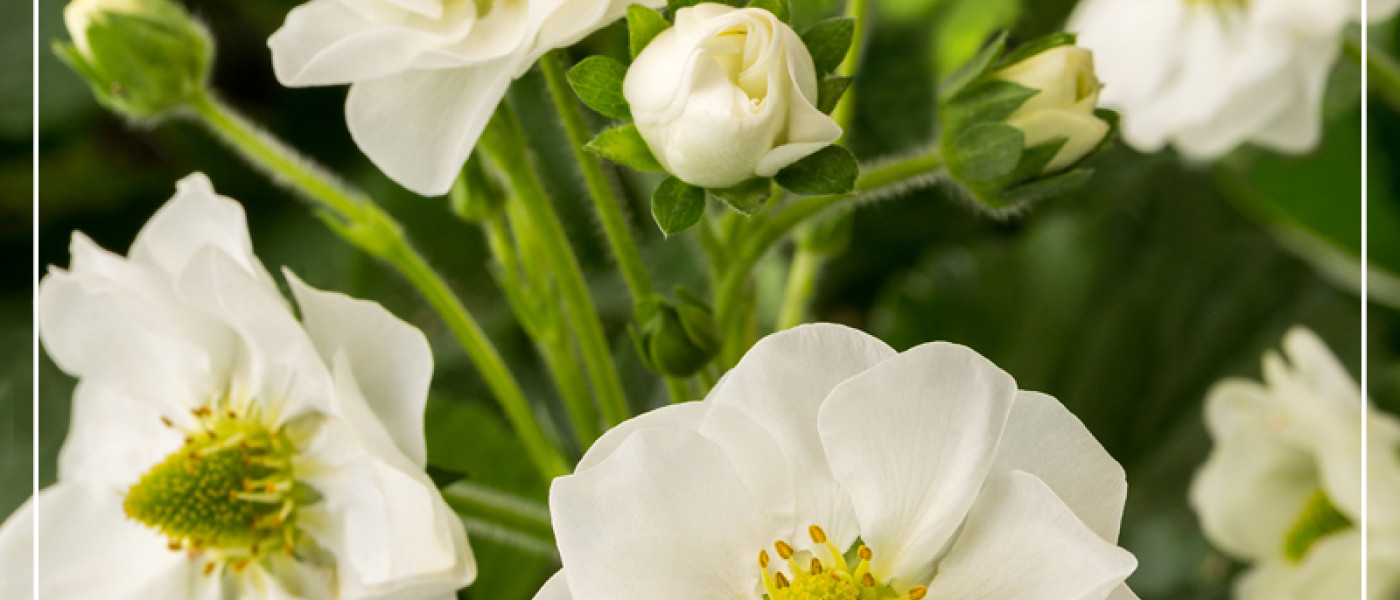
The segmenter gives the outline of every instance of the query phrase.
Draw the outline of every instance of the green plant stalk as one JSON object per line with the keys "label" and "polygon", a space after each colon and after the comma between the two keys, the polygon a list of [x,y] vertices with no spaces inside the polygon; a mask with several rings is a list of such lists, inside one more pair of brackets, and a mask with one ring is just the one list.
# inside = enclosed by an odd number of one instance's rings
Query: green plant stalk
{"label": "green plant stalk", "polygon": [[461,515],[477,517],[515,530],[552,545],[554,537],[548,508],[540,502],[511,494],[468,481],[457,481],[442,489],[443,498],[454,511]]}
{"label": "green plant stalk", "polygon": [[326,212],[322,215],[335,231],[353,245],[392,264],[423,296],[446,323],[477,368],[524,445],[533,463],[546,480],[569,473],[567,465],[538,422],[524,394],[497,350],[465,306],[411,245],[396,222],[368,198],[347,188],[307,158],[264,132],[206,92],[192,99],[189,107],[201,122],[252,165],[313,201]]}
{"label": "green plant stalk", "polygon": [[1365,53],[1369,84],[1393,110],[1400,111],[1400,63],[1388,52],[1372,42]]}
{"label": "green plant stalk", "polygon": [[933,173],[944,167],[941,155],[936,149],[923,154],[871,169],[863,169],[853,193],[804,197],[792,203],[765,221],[756,223],[745,235],[743,244],[733,256],[729,267],[715,293],[716,317],[721,331],[727,332],[721,357],[731,366],[743,349],[730,345],[735,332],[743,332],[742,315],[735,314],[743,288],[751,269],[773,244],[806,220],[834,206],[847,202],[857,202],[885,188],[898,186],[912,179]]}
{"label": "green plant stalk", "polygon": [[802,248],[799,244],[790,267],[784,295],[777,322],[777,330],[788,329],[802,323],[805,319],[807,304],[815,288],[816,281],[825,259],[821,254]]}
{"label": "green plant stalk", "polygon": [[594,303],[584,280],[581,268],[569,244],[565,232],[531,161],[517,116],[509,108],[503,105],[486,129],[480,145],[508,178],[550,266],[578,342],[602,415],[610,426],[619,424],[630,416],[621,382]]}
{"label": "green plant stalk", "polygon": [[[589,154],[584,148],[591,135],[578,102],[566,78],[563,52],[561,48],[550,52],[540,58],[540,64],[553,100],[569,139],[572,150],[583,176],[613,254],[636,307],[655,291],[637,246],[621,209],[621,204],[608,181],[598,158]],[[689,397],[682,379],[666,376],[666,385],[673,402],[683,402]]]}
{"label": "green plant stalk", "polygon": [[[828,258],[799,245],[796,249],[790,266],[777,326],[778,330],[788,329],[805,321],[807,306],[815,289],[815,284]],[[850,77],[854,75],[861,60],[867,7],[866,0],[847,0],[844,14],[854,20],[854,30],[851,43],[845,58],[835,71],[837,75]],[[853,85],[840,99],[832,113],[832,117],[842,129],[842,134],[837,143],[845,145],[854,116],[855,89]]]}
{"label": "green plant stalk", "polygon": [[[587,449],[600,435],[597,412],[589,395],[587,379],[578,363],[569,339],[559,322],[563,317],[556,301],[551,310],[535,311],[529,302],[532,297],[544,305],[554,296],[538,292],[545,289],[545,282],[531,281],[528,289],[522,282],[520,266],[504,213],[499,213],[482,223],[489,247],[501,271],[500,283],[522,326],[533,341],[553,380],[568,413],[580,448]],[[534,317],[547,318],[550,323],[541,323]],[[535,290],[536,294],[532,296],[529,290]]]}

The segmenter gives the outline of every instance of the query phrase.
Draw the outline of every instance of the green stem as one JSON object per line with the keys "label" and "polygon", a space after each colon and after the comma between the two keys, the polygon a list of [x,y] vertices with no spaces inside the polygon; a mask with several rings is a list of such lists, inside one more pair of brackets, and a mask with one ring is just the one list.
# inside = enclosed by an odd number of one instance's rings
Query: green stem
{"label": "green stem", "polygon": [[[846,9],[846,15],[854,20],[854,31],[851,43],[844,60],[837,68],[837,75],[850,77],[854,75],[860,61],[863,43],[866,11],[866,0],[847,0]],[[844,142],[848,135],[848,130],[853,119],[855,90],[853,85],[838,102],[832,113],[832,117],[842,128],[843,132],[840,142]]]}
{"label": "green stem", "polygon": [[[743,329],[736,323],[741,316],[735,312],[750,270],[772,245],[804,221],[834,206],[847,202],[855,202],[888,188],[937,171],[944,167],[941,155],[936,149],[920,155],[863,171],[856,183],[854,193],[804,197],[792,203],[765,221],[759,222],[744,236],[744,242],[733,256],[728,269],[715,293],[716,318],[722,331],[731,332]],[[737,358],[737,352],[726,339],[726,349],[722,355],[726,362],[732,364]]]}
{"label": "green stem", "polygon": [[570,341],[560,321],[563,316],[553,295],[546,293],[548,281],[531,281],[528,286],[522,282],[520,265],[504,214],[496,214],[482,223],[491,251],[500,271],[500,284],[520,323],[533,342],[553,380],[568,413],[581,449],[589,448],[600,434],[597,413],[588,392],[587,379],[577,362]]}
{"label": "green stem", "polygon": [[[1400,111],[1400,62],[1385,49],[1374,43],[1367,45],[1365,53],[1369,85],[1393,110]],[[1346,39],[1346,53],[1358,60],[1361,54],[1359,34],[1354,37],[1349,34]]]}
{"label": "green stem", "polygon": [[410,244],[397,223],[367,197],[346,187],[305,157],[268,135],[207,93],[193,98],[189,106],[203,123],[254,166],[315,202],[330,214],[325,219],[339,235],[367,252],[385,259],[403,274],[443,319],[476,366],[518,435],[538,470],[548,480],[568,473],[568,468],[559,452],[546,436],[521,389],[494,346],[476,321],[442,279]]}
{"label": "green stem", "polygon": [[452,509],[459,514],[481,518],[510,528],[547,542],[553,542],[554,538],[548,508],[540,502],[467,481],[457,481],[442,489],[443,498]]}
{"label": "green stem", "polygon": [[[582,111],[565,74],[563,50],[553,50],[541,57],[540,64],[553,100],[569,139],[572,150],[583,176],[613,254],[629,290],[635,307],[655,292],[652,283],[621,208],[621,204],[608,181],[598,158],[588,153],[584,148],[591,135]],[[681,402],[688,399],[683,380],[668,376],[666,383],[673,402]]]}
{"label": "green stem", "polygon": [[818,275],[825,260],[822,254],[803,248],[799,244],[790,267],[783,300],[777,322],[777,330],[789,329],[805,321],[807,303],[813,292]]}
{"label": "green stem", "polygon": [[509,108],[503,106],[488,126],[482,138],[481,146],[507,176],[542,248],[558,285],[560,296],[579,343],[588,373],[603,416],[609,425],[617,425],[630,416],[622,386],[594,303],[588,290],[579,264],[569,244],[563,227],[532,164],[517,117]]}

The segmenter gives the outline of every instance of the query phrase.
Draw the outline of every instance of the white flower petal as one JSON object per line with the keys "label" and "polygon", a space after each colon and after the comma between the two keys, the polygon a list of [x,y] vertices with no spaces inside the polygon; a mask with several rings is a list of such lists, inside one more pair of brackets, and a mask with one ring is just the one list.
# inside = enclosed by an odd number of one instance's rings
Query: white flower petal
{"label": "white flower petal", "polygon": [[977,598],[983,600],[1058,600],[1106,595],[1120,584],[1136,567],[1136,560],[1126,551],[1106,541],[1088,528],[1057,498],[1052,490],[1034,476],[1023,472],[1011,472],[990,483],[969,514],[965,524],[929,586],[929,598]]}
{"label": "white flower petal", "polygon": [[879,580],[920,578],[963,521],[995,458],[997,445],[1017,393],[1014,379],[969,348],[942,342],[920,345],[837,385],[821,408],[818,426],[833,473],[851,497],[864,543],[876,551],[871,570]]}
{"label": "white flower petal", "polygon": [[791,527],[804,529],[810,523],[795,523],[794,470],[783,457],[783,452],[764,427],[738,409],[712,402],[687,402],[660,408],[628,420],[604,433],[586,452],[574,471],[582,473],[599,465],[637,431],[676,428],[696,432],[718,445],[729,457],[736,472],[743,481],[764,514],[764,519],[776,522],[791,523]]}
{"label": "white flower petal", "polygon": [[216,247],[263,286],[275,291],[276,285],[253,253],[242,206],[233,200],[216,194],[209,179],[201,173],[194,173],[177,182],[177,194],[156,212],[137,235],[128,255],[133,263],[153,265],[168,275],[177,275],[198,252],[208,246]]}
{"label": "white flower petal", "polygon": [[[155,532],[126,518],[123,512],[121,497],[108,488],[75,482],[63,482],[42,490],[38,497],[38,509],[40,534],[38,542],[39,577],[38,594],[46,600],[88,600],[92,598],[111,600],[186,600],[196,595],[210,581],[200,576],[197,564],[182,553],[169,551],[166,539]],[[28,527],[34,513],[29,511],[17,514],[5,527]]]}
{"label": "white flower petal", "polygon": [[394,316],[377,303],[354,299],[340,293],[320,291],[307,285],[287,269],[284,273],[302,313],[303,326],[323,359],[328,363],[341,351],[345,352],[359,389],[374,415],[399,447],[421,470],[427,463],[423,419],[433,367],[433,357],[426,338],[419,330]]}
{"label": "white flower petal", "polygon": [[90,485],[107,487],[113,494],[123,493],[147,471],[183,445],[183,434],[164,425],[160,420],[164,416],[156,407],[86,380],[80,380],[75,389],[68,433],[58,459],[58,477],[60,481],[81,481]]}
{"label": "white flower petal", "polygon": [[1117,541],[1128,486],[1123,468],[1113,459],[1080,421],[1053,397],[1037,392],[1017,392],[989,478],[1015,470],[1028,472],[1041,480],[1092,530],[1109,543]]}
{"label": "white flower petal", "polygon": [[1255,133],[1251,140],[1261,145],[1285,152],[1299,153],[1315,148],[1320,142],[1322,135],[1322,104],[1328,76],[1341,47],[1327,40],[1319,40],[1300,45],[1291,62],[1291,67],[1295,72],[1295,88],[1289,95],[1295,100],[1270,122]]}
{"label": "white flower petal", "polygon": [[34,501],[32,496],[0,525],[0,597],[6,598],[27,599],[34,598],[33,559],[35,553],[34,536]]}
{"label": "white flower petal", "polygon": [[680,429],[644,430],[636,431],[606,460],[591,469],[554,480],[550,495],[550,507],[559,548],[572,597],[593,600],[712,600],[716,598],[754,598],[759,576],[756,560],[758,552],[784,533],[779,525],[761,522],[758,506],[722,449],[699,434]]}
{"label": "white flower petal", "polygon": [[[460,39],[475,25],[474,3],[453,3],[457,9],[451,18],[456,24],[439,25],[426,19],[403,14],[397,21],[378,21],[354,9],[341,0],[312,0],[289,11],[285,23],[267,41],[272,53],[274,70],[279,82],[287,86],[310,86],[365,81],[394,74],[411,68],[415,58],[425,52]],[[421,23],[432,23],[437,31],[425,30]]]}
{"label": "white flower petal", "polygon": [[506,64],[493,62],[453,70],[409,71],[352,85],[346,104],[347,120],[352,137],[374,164],[401,185],[421,195],[440,196],[448,191],[503,96],[515,72],[515,63]]}
{"label": "white flower petal", "polygon": [[298,476],[322,494],[322,502],[305,507],[299,514],[299,524],[337,557],[342,589],[361,589],[379,593],[416,589],[440,591],[444,585],[463,587],[475,578],[475,564],[460,521],[443,500],[426,474],[395,447],[354,384],[349,361],[343,351],[334,358],[336,388],[334,414],[344,419],[345,426],[333,421],[323,424],[296,464]]}
{"label": "white flower petal", "polygon": [[567,577],[562,569],[549,578],[535,595],[532,600],[572,600],[572,596],[568,587]]}
{"label": "white flower petal", "polygon": [[[1124,583],[1120,585],[1116,588],[1107,596],[1106,600],[1139,600],[1138,596]],[[1091,595],[1083,598],[1083,600],[1090,600],[1096,596]]]}
{"label": "white flower petal", "polygon": [[[767,336],[757,343],[709,394],[706,401],[732,407],[744,412],[766,429],[782,450],[796,480],[796,514],[811,523],[799,523],[800,528],[814,523],[822,526],[834,543],[843,547],[852,543],[860,532],[848,495],[833,476],[817,425],[818,412],[828,395],[841,382],[894,356],[895,351],[879,340],[856,329],[834,324],[812,324],[797,327]],[[777,460],[754,456],[753,461]]]}
{"label": "white flower petal", "polygon": [[[1327,536],[1317,541],[1299,563],[1295,565],[1276,559],[1259,563],[1236,582],[1235,592],[1238,600],[1310,600],[1324,598],[1361,598],[1362,551],[1359,531],[1352,530]],[[1386,600],[1381,595],[1369,595],[1367,600]]]}
{"label": "white flower petal", "polygon": [[1201,519],[1202,527],[1214,544],[1236,557],[1259,559],[1281,555],[1284,536],[1318,486],[1316,469],[1310,456],[1299,449],[1283,443],[1268,427],[1271,399],[1266,389],[1248,381],[1227,381],[1219,384],[1209,393],[1206,403],[1206,424],[1217,445],[1193,481],[1190,493],[1191,505]]}

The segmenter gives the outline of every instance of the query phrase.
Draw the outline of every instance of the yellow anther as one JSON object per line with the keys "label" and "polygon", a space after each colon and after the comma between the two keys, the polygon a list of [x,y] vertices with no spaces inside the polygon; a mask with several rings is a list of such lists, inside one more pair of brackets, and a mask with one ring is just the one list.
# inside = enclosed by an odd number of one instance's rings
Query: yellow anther
{"label": "yellow anther", "polygon": [[870,561],[873,557],[873,551],[869,547],[865,545],[861,545],[857,550],[857,554],[860,559],[864,561]]}
{"label": "yellow anther", "polygon": [[808,531],[810,538],[814,543],[823,544],[827,542],[827,536],[823,529],[819,526],[814,524],[809,526]]}
{"label": "yellow anther", "polygon": [[780,589],[787,588],[790,586],[790,583],[786,576],[780,572],[774,575],[776,587]]}
{"label": "yellow anther", "polygon": [[915,586],[908,591],[908,598],[911,600],[922,600],[927,594],[927,590],[926,586]]}
{"label": "yellow anther", "polygon": [[861,578],[861,582],[864,587],[875,587],[875,581],[873,575],[867,571]]}
{"label": "yellow anther", "polygon": [[793,548],[788,544],[782,540],[778,540],[774,544],[775,549],[780,558],[786,560],[791,559],[794,553]]}
{"label": "yellow anther", "polygon": [[758,562],[761,568],[766,569],[768,566],[770,561],[769,556],[766,550],[761,550],[758,557]]}
{"label": "yellow anther", "polygon": [[813,557],[810,562],[809,572],[814,575],[821,574],[823,571],[823,567],[820,560],[817,558]]}

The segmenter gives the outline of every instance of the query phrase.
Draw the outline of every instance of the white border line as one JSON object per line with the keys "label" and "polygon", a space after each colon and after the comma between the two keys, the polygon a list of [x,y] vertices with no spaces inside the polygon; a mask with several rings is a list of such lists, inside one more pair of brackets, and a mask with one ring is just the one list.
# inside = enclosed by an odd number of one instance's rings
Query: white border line
{"label": "white border line", "polygon": [[38,500],[39,484],[39,371],[40,367],[37,306],[39,273],[39,113],[40,106],[39,85],[39,16],[40,12],[38,0],[32,2],[32,71],[31,75],[32,91],[32,147],[31,151],[32,227],[31,231],[32,249],[31,328],[32,390],[32,495],[30,501],[33,505],[32,558],[32,578],[31,583],[33,596],[37,600],[39,593],[39,505]]}
{"label": "white border line", "polygon": [[1360,531],[1363,556],[1361,563],[1361,595],[1363,599],[1368,597],[1369,574],[1367,557],[1369,548],[1368,526],[1368,466],[1367,451],[1368,435],[1366,425],[1369,409],[1368,328],[1368,237],[1367,232],[1369,87],[1368,65],[1369,45],[1368,20],[1366,1],[1361,0],[1361,83],[1362,87],[1361,102],[1361,163],[1360,167],[1361,185],[1361,245],[1361,294],[1360,298],[1361,318],[1361,435],[1361,523]]}

